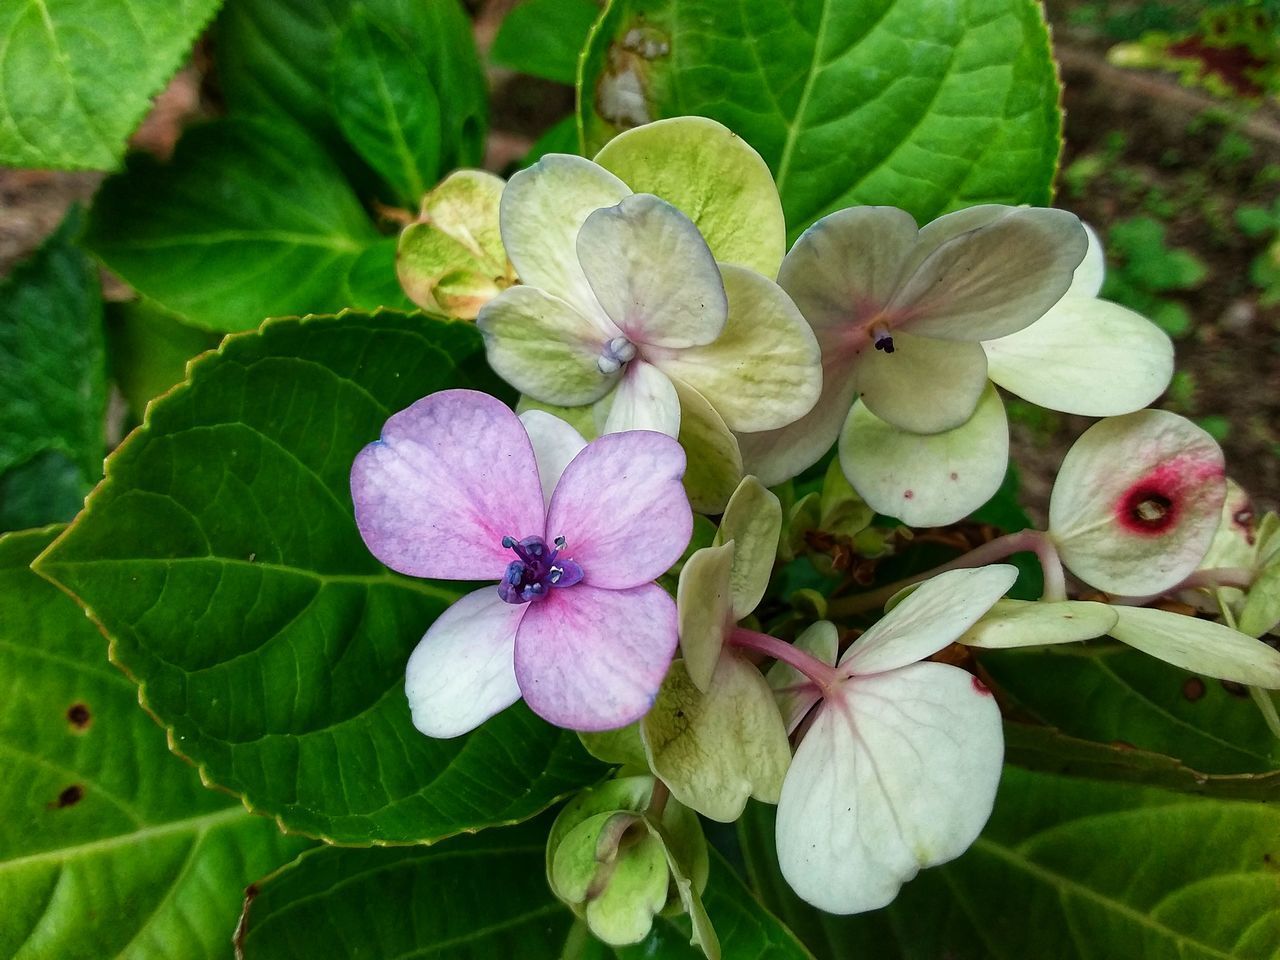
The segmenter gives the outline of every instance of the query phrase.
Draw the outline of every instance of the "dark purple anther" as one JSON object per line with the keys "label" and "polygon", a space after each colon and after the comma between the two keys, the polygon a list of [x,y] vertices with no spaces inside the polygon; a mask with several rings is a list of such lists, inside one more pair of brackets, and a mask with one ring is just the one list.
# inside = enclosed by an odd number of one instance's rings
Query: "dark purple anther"
{"label": "dark purple anther", "polygon": [[543,538],[536,536],[527,537],[517,542],[512,536],[505,536],[501,545],[514,551],[519,559],[511,561],[498,587],[499,596],[506,602],[516,604],[545,599],[551,587],[560,588],[572,586],[583,579],[584,573],[580,565],[571,559],[558,556],[566,545],[563,536],[555,539],[555,550],[549,551]]}
{"label": "dark purple anther", "polygon": [[886,333],[881,333],[875,337],[874,342],[875,349],[884,351],[887,354],[892,354],[895,348],[892,336]]}

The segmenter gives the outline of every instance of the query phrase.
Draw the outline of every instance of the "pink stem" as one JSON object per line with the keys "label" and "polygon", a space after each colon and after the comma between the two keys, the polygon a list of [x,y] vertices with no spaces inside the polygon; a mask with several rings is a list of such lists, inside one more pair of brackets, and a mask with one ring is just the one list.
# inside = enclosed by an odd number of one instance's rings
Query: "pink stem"
{"label": "pink stem", "polygon": [[825,692],[834,689],[838,683],[838,675],[836,669],[790,643],[765,634],[736,627],[729,637],[729,643],[735,646],[760,652],[794,668]]}

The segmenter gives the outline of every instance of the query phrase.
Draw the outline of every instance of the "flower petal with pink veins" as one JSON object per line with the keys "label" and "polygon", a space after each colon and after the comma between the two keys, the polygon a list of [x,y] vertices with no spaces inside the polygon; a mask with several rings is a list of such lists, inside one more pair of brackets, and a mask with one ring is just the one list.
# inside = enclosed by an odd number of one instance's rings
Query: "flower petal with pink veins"
{"label": "flower petal with pink veins", "polygon": [[662,588],[650,583],[624,590],[602,589],[583,583],[569,589],[552,591],[547,599],[532,604],[516,635],[515,672],[523,696],[533,711],[557,726],[584,731],[615,729],[636,720],[651,708],[677,645],[677,616],[675,603]]}
{"label": "flower petal with pink veins", "polygon": [[448,390],[429,395],[388,419],[379,440],[363,448],[352,466],[351,485],[357,525],[369,550],[380,561],[398,572],[419,577],[455,580],[498,580],[513,556],[501,543],[503,536],[542,536],[544,515],[537,466],[527,433],[513,412],[494,397],[472,390]]}
{"label": "flower petal with pink veins", "polygon": [[514,667],[514,647],[517,630],[530,605],[511,604],[502,600],[494,586],[486,586],[461,598],[436,619],[408,659],[405,688],[415,727],[429,737],[448,738],[467,733],[520,698]]}
{"label": "flower petal with pink veins", "polygon": [[840,660],[840,675],[861,677],[894,670],[924,659],[956,640],[984,615],[1012,586],[1017,577],[1017,568],[1009,564],[996,564],[979,568],[948,571],[926,580],[850,646]]}
{"label": "flower petal with pink veins", "polygon": [[603,436],[589,443],[565,470],[551,500],[547,516],[547,541],[563,536],[567,542],[565,554],[584,568],[583,584],[617,590],[647,584],[668,570],[680,557],[692,534],[692,512],[681,483],[686,457],[676,440],[652,431],[631,431]]}
{"label": "flower petal with pink veins", "polygon": [[777,816],[777,850],[782,874],[799,897],[830,913],[849,914],[876,909],[891,902],[902,885],[922,868],[946,862],[962,854],[977,837],[990,815],[1001,771],[1003,748],[1000,713],[990,692],[966,672],[944,664],[918,663],[889,673],[845,682],[833,701],[825,702],[801,743],[784,780]]}

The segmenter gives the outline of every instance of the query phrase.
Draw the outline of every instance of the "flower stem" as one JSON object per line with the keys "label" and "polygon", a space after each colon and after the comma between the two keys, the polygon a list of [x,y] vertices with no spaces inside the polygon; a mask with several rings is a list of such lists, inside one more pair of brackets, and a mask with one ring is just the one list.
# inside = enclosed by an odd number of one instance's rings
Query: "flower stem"
{"label": "flower stem", "polygon": [[903,588],[951,570],[979,567],[1002,560],[1018,552],[1034,552],[1042,568],[1044,583],[1044,590],[1041,599],[1045,601],[1061,601],[1067,598],[1064,571],[1054,543],[1046,532],[1032,529],[1026,529],[994,539],[955,559],[930,570],[896,582],[873,591],[831,601],[828,606],[828,614],[833,617],[845,617],[880,608],[896,593]]}
{"label": "flower stem", "polygon": [[[1276,738],[1280,740],[1280,719],[1270,692],[1266,689],[1254,686],[1248,686],[1249,693],[1269,729]],[[1238,629],[1233,613],[1221,589],[1214,594],[1221,615],[1226,625],[1233,629]]]}
{"label": "flower stem", "polygon": [[791,666],[815,684],[824,692],[834,689],[839,680],[836,669],[794,645],[769,635],[736,627],[729,636],[728,642],[734,646],[757,651]]}

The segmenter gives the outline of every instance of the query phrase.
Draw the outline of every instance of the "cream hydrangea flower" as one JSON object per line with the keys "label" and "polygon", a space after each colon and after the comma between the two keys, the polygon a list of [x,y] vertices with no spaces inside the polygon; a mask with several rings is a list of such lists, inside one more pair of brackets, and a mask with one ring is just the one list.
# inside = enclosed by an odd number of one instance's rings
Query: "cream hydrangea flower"
{"label": "cream hydrangea flower", "polygon": [[[690,477],[697,481],[700,454],[731,462],[701,489],[690,488],[691,499],[702,509],[721,509],[742,475],[733,431],[767,431],[793,421],[811,409],[820,391],[819,348],[810,328],[788,296],[770,278],[780,252],[783,226],[775,189],[760,156],[718,124],[698,117],[651,124],[616,139],[600,157],[629,176],[632,186],[597,162],[566,155],[550,155],[512,178],[502,196],[500,215],[503,242],[522,282],[487,304],[478,317],[492,367],[535,402],[566,406],[595,404],[602,433],[646,428],[679,437],[690,451]],[[665,171],[650,180],[655,193],[632,193],[660,163]],[[761,239],[744,239],[742,233],[764,229]],[[697,167],[698,155],[714,159]]]}

